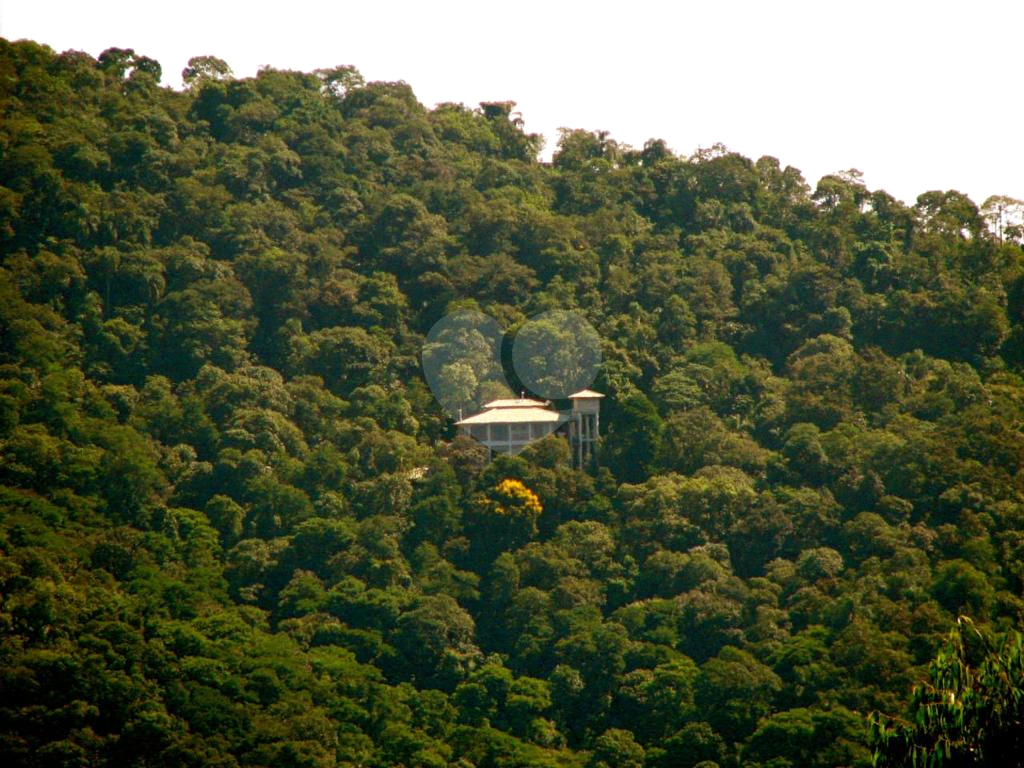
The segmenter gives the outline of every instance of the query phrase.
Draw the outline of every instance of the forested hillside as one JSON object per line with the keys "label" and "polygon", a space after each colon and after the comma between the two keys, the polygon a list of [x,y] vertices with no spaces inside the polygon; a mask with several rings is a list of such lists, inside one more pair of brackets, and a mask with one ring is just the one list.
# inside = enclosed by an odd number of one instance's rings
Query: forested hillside
{"label": "forested hillside", "polygon": [[[980,204],[955,191],[927,191],[909,206],[844,171],[812,183],[770,156],[753,161],[721,146],[680,157],[656,139],[635,150],[600,132],[565,130],[548,164],[510,102],[424,107],[405,83],[366,82],[352,66],[303,74],[269,69],[242,80],[212,56],[192,60],[181,92],[160,86],[160,64],[125,48],[91,56],[0,40],[0,753],[4,766],[403,766],[632,768],[870,766],[870,717],[910,718],[913,690],[962,614],[987,634],[1020,628],[1024,606],[1024,203],[999,197]],[[602,446],[599,469],[573,470],[566,442],[554,437],[488,465],[475,441],[459,437],[425,382],[419,356],[430,328],[454,309],[480,309],[511,332],[537,312],[568,309],[588,319],[601,337]],[[1019,678],[999,672],[1011,710],[999,722],[1020,723]],[[954,743],[957,766],[979,757]]]}

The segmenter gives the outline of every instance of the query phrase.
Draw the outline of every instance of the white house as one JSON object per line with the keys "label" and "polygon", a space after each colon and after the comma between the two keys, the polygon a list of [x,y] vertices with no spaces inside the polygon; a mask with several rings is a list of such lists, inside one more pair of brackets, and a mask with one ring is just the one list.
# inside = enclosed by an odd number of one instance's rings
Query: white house
{"label": "white house", "polygon": [[500,399],[485,404],[480,412],[455,422],[460,430],[487,446],[490,452],[517,455],[531,443],[553,433],[564,435],[569,439],[575,467],[583,467],[594,459],[599,436],[599,421],[600,399],[605,396],[591,390],[583,390],[568,397],[573,403],[572,411],[559,411],[551,407],[550,401],[541,401],[528,398]]}

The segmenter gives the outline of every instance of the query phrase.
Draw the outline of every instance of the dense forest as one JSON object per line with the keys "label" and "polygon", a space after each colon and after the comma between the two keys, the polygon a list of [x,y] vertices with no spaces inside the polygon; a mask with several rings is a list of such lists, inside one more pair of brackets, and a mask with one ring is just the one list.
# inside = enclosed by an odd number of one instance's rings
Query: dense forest
{"label": "dense forest", "polygon": [[[1024,202],[996,196],[979,204],[957,191],[925,191],[909,206],[846,170],[811,183],[770,156],[752,160],[718,146],[681,157],[657,139],[633,149],[600,132],[563,129],[550,163],[510,102],[423,107],[405,82],[366,82],[351,65],[308,73],[266,69],[242,79],[212,55],[190,60],[181,91],[160,86],[160,63],[126,48],[92,56],[0,40],[0,752],[4,766],[310,766],[674,768],[907,765],[1020,765],[1024,756],[1021,627],[1024,610]],[[566,441],[550,436],[518,456],[487,462],[478,443],[458,435],[424,378],[420,352],[434,323],[460,308],[485,312],[513,336],[529,316],[565,309],[587,319],[600,336],[603,440],[597,467],[573,469]]]}

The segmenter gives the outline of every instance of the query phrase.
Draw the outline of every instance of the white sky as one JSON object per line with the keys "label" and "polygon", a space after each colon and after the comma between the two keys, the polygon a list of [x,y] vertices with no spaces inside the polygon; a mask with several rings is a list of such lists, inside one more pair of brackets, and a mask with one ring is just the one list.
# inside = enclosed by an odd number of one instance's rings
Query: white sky
{"label": "white sky", "polygon": [[150,3],[145,0],[0,0],[0,35],[10,40],[30,38],[58,50],[79,49],[94,55],[111,46],[131,48],[162,63],[165,83],[180,87],[180,71],[192,55],[210,54],[226,60],[238,76],[251,76],[263,65],[304,71],[352,63],[369,80],[406,80],[428,108],[439,102],[517,101],[529,131],[545,134],[551,154],[559,126],[609,131],[613,139],[639,147],[649,138],[662,138],[681,155],[719,141],[754,160],[766,153],[800,169],[812,185],[824,174],[856,166],[870,186],[912,203],[919,193],[933,189],[959,189],[980,204],[992,193],[1024,198],[1024,157],[1020,119],[1024,106],[1024,4],[1018,0],[809,2],[803,0],[695,2],[522,0],[489,4],[484,0],[314,2],[310,0]]}

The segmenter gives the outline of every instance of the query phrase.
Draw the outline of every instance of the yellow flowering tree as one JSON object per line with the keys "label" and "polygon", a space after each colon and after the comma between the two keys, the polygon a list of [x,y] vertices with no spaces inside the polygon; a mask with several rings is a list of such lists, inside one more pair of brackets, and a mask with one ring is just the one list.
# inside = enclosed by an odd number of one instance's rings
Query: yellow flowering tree
{"label": "yellow flowering tree", "polygon": [[495,486],[491,498],[491,503],[496,506],[495,513],[507,516],[520,516],[529,518],[535,523],[542,510],[542,505],[537,495],[520,481],[515,479],[504,479]]}
{"label": "yellow flowering tree", "polygon": [[490,489],[474,498],[466,523],[467,532],[476,551],[489,559],[504,551],[514,550],[531,539],[537,532],[537,522],[542,510],[542,505],[536,493],[519,480],[508,478],[502,480]]}

